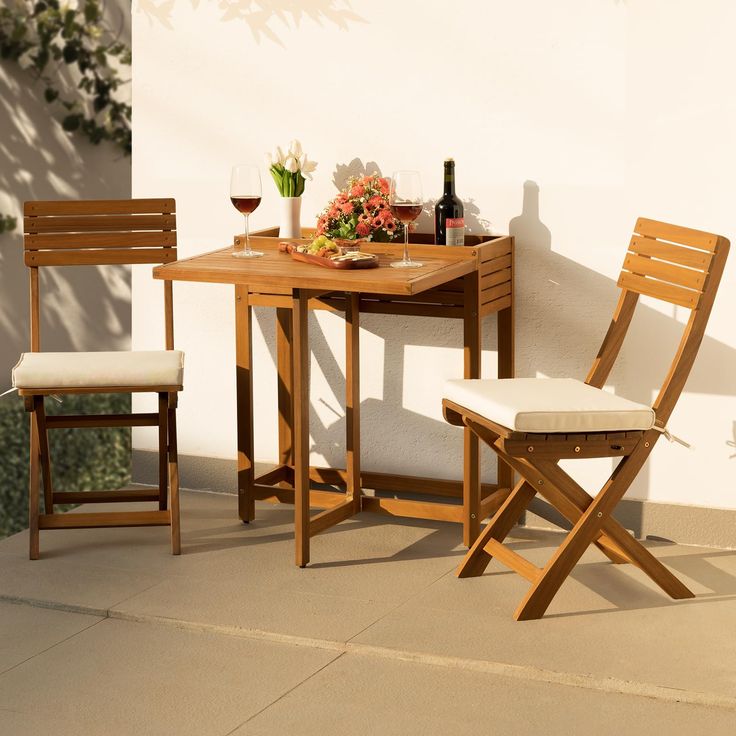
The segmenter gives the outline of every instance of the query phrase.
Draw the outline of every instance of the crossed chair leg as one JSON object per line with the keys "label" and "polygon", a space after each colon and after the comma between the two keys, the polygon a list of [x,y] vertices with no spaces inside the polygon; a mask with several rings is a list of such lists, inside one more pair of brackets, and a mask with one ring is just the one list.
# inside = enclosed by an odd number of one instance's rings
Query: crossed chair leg
{"label": "crossed chair leg", "polygon": [[[472,546],[457,571],[457,577],[480,576],[494,557],[530,581],[531,587],[514,614],[515,620],[528,620],[541,618],[559,589],[589,545],[594,543],[615,563],[632,563],[641,569],[673,599],[693,598],[694,594],[610,515],[645,462],[658,436],[654,430],[645,433],[631,454],[623,458],[597,496],[592,497],[558,466],[558,460],[530,459],[511,456],[504,451],[500,437],[489,429],[466,417],[462,421],[496,452],[498,456],[523,477]],[[543,497],[573,524],[573,528],[545,566],[539,569],[502,543],[537,493]]]}

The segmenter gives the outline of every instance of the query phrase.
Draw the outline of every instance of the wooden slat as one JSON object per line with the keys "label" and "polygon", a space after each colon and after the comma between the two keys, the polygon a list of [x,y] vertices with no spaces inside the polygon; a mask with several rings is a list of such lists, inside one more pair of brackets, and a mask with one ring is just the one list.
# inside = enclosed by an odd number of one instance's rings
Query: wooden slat
{"label": "wooden slat", "polygon": [[484,288],[480,293],[480,300],[482,305],[511,294],[511,282],[508,281],[499,285],[488,288]]}
{"label": "wooden slat", "polygon": [[679,286],[672,285],[626,272],[622,272],[618,281],[618,286],[643,295],[653,297],[674,304],[692,309],[696,307],[700,296],[699,292],[692,291]]}
{"label": "wooden slat", "polygon": [[44,514],[39,517],[39,529],[63,529],[86,528],[118,527],[159,526],[170,526],[170,511],[138,511],[136,512],[110,512],[88,513]]}
{"label": "wooden slat", "polygon": [[481,520],[493,515],[498,510],[508,497],[510,495],[511,489],[507,488],[500,488],[482,499],[480,505],[480,513],[479,518]]}
{"label": "wooden slat", "polygon": [[54,215],[91,215],[114,214],[170,214],[176,211],[175,200],[171,198],[155,198],[144,199],[112,200],[70,200],[32,201],[24,203],[24,215],[29,216]]}
{"label": "wooden slat", "polygon": [[255,478],[253,482],[268,486],[285,481],[289,477],[288,468],[284,465],[280,465],[275,468]]}
{"label": "wooden slat", "polygon": [[392,302],[367,301],[361,300],[361,312],[368,313],[410,316],[438,317],[449,318],[462,318],[464,314],[463,306],[438,305],[391,301]]}
{"label": "wooden slat", "polygon": [[154,489],[125,489],[121,490],[99,491],[57,492],[53,493],[53,499],[55,504],[72,504],[95,503],[118,502],[138,502],[159,501],[159,495],[158,490]]}
{"label": "wooden slat", "polygon": [[635,232],[641,235],[681,244],[711,252],[715,250],[718,236],[711,233],[639,217],[635,227]]}
{"label": "wooden slat", "polygon": [[536,457],[551,459],[617,457],[630,455],[638,443],[642,433],[638,433],[636,437],[615,439],[591,435],[576,439],[574,435],[548,436],[540,435],[522,440],[512,439],[503,440],[503,449],[510,455],[514,457],[526,457],[532,460]]}
{"label": "wooden slat", "polygon": [[481,277],[481,289],[485,289],[506,282],[510,282],[511,278],[511,268],[507,268],[502,270],[491,272],[486,275]]}
{"label": "wooden slat", "polygon": [[176,232],[170,231],[154,232],[76,233],[59,233],[27,234],[24,239],[24,246],[26,250],[43,250],[56,249],[75,250],[89,248],[110,248],[175,247],[177,243],[177,237]]}
{"label": "wooden slat", "polygon": [[511,253],[511,241],[509,237],[504,237],[495,242],[487,243],[479,246],[481,261],[484,264],[492,260]]}
{"label": "wooden slat", "polygon": [[177,260],[177,253],[176,248],[132,248],[130,249],[117,249],[113,250],[99,249],[56,251],[25,251],[24,262],[28,266],[108,265],[121,264],[155,264],[170,263]]}
{"label": "wooden slat", "polygon": [[481,271],[481,278],[497,271],[511,268],[512,256],[509,254],[492,259],[482,264]]}
{"label": "wooden slat", "polygon": [[462,522],[462,506],[458,505],[435,502],[422,502],[410,500],[381,498],[377,497],[362,496],[362,510],[394,516],[456,522]]}
{"label": "wooden slat", "polygon": [[19,389],[17,393],[21,396],[34,396],[55,395],[78,394],[107,393],[127,393],[176,392],[182,390],[182,386],[110,386],[80,387],[77,386],[73,387],[53,387],[38,389]]}
{"label": "wooden slat", "polygon": [[33,216],[24,218],[24,233],[31,233],[100,232],[153,230],[155,231],[172,230],[176,228],[176,219],[174,215],[81,215],[77,216]]}
{"label": "wooden slat", "polygon": [[340,522],[352,517],[355,513],[354,502],[353,498],[349,498],[341,503],[323,511],[310,518],[309,527],[309,536],[311,537],[316,535]]}
{"label": "wooden slat", "polygon": [[158,413],[139,413],[137,414],[103,415],[61,415],[47,416],[46,423],[49,429],[59,428],[112,427],[153,426],[158,425]]}
{"label": "wooden slat", "polygon": [[[417,476],[400,475],[367,471],[361,471],[361,478],[362,487],[374,490],[448,497],[453,498],[462,498],[463,486],[463,480],[449,480]],[[333,468],[310,467],[310,481],[332,485],[346,486],[347,478],[346,470]],[[481,487],[483,494],[493,494],[497,489],[497,484],[483,483]]]}
{"label": "wooden slat", "polygon": [[630,241],[629,250],[635,253],[680,265],[705,271],[709,269],[712,258],[712,254],[686,247],[665,243],[644,237],[633,236]]}
{"label": "wooden slat", "polygon": [[508,308],[512,306],[512,299],[511,294],[507,296],[487,302],[481,306],[481,316],[485,316]]}
{"label": "wooden slat", "polygon": [[632,254],[627,254],[623,268],[628,271],[637,274],[651,277],[666,282],[686,287],[694,290],[701,291],[705,280],[705,273],[656,260],[650,258]]}
{"label": "wooden slat", "polygon": [[487,553],[531,582],[535,582],[541,574],[542,570],[502,543],[492,538],[485,544],[484,549]]}
{"label": "wooden slat", "polygon": [[[294,504],[294,487],[288,487],[266,486],[256,482],[253,486],[253,495],[256,500],[260,500],[272,503],[279,503]],[[317,508],[331,508],[346,501],[346,495],[340,492],[315,490],[311,489],[309,495],[309,506]]]}

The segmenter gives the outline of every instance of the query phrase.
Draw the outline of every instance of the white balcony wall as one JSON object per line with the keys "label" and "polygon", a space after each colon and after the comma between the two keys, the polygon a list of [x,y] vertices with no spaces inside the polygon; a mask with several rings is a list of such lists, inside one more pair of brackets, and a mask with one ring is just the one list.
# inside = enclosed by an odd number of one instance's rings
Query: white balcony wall
{"label": "white balcony wall", "polygon": [[[300,2],[141,2],[134,4],[134,196],[176,196],[181,258],[227,245],[243,224],[227,200],[230,165],[263,161],[263,153],[298,136],[319,167],[303,198],[303,225],[311,225],[346,173],[416,167],[422,173],[427,199],[440,194],[443,157],[455,156],[459,191],[472,227],[517,237],[517,373],[521,376],[584,376],[606,331],[616,299],[615,283],[634,221],[639,214],[733,236],[736,232],[732,179],[736,161],[736,107],[731,90],[736,51],[732,38],[736,9],[728,0],[696,2],[563,0],[555,3],[478,0],[421,2],[312,0]],[[362,321],[363,464],[369,469],[459,477],[461,464],[461,432],[442,422],[440,406],[442,380],[462,375],[461,327],[458,322],[368,315]],[[670,424],[672,431],[693,443],[692,451],[662,442],[629,495],[659,501],[736,508],[736,288],[736,256],[732,256],[695,369]],[[176,345],[186,351],[186,388],[180,404],[180,449],[185,454],[229,458],[235,455],[233,287],[197,284],[175,285]],[[344,418],[343,329],[340,317],[321,313],[312,317],[312,461],[340,463]],[[609,388],[634,400],[651,402],[673,356],[685,311],[645,299]],[[273,313],[258,308],[255,317],[256,457],[262,461],[277,458]],[[133,345],[140,349],[162,346],[161,286],[144,266],[134,272]],[[251,218],[254,228],[277,223],[278,195],[263,166],[264,203]],[[494,318],[486,320],[485,376],[494,376]],[[589,484],[611,469],[610,462],[591,462],[579,476]],[[143,429],[134,436],[137,448],[156,449],[155,437]],[[486,458],[485,477],[493,479],[493,462]]]}

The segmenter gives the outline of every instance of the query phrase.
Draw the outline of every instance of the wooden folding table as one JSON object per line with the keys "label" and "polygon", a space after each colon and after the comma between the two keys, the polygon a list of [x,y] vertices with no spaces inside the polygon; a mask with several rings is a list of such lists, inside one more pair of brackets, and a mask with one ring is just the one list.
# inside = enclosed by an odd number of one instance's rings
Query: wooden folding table
{"label": "wooden folding table", "polygon": [[[467,236],[465,247],[443,247],[432,245],[431,235],[412,234],[411,254],[425,265],[416,269],[390,269],[389,262],[400,259],[400,245],[370,243],[363,249],[379,255],[379,269],[335,270],[293,261],[289,255],[279,252],[275,229],[252,237],[253,247],[266,255],[252,259],[233,258],[231,253],[242,246],[238,236],[234,246],[154,268],[155,279],[235,284],[238,478],[239,517],[247,523],[255,518],[255,499],[295,503],[296,564],[302,567],[309,563],[309,538],[363,510],[398,516],[463,522],[463,543],[469,547],[479,534],[481,520],[494,513],[510,493],[512,470],[499,461],[497,484],[480,484],[479,439],[469,430],[464,430],[465,458],[462,482],[364,471],[360,466],[359,313],[458,318],[464,321],[464,378],[480,378],[482,317],[498,313],[498,377],[513,377],[513,237]],[[346,467],[342,469],[309,467],[309,308],[344,312],[346,328]],[[267,306],[276,308],[280,462],[275,469],[259,477],[254,477],[253,437],[253,405],[252,306]],[[381,491],[467,499],[465,504],[382,497]],[[310,507],[325,509],[310,517]],[[364,495],[363,488],[378,492],[374,496]]]}

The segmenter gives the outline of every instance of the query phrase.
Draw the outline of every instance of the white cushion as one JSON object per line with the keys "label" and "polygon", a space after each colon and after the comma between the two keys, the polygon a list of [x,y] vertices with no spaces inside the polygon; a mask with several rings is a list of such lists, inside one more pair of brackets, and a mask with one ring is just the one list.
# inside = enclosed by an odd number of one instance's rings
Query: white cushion
{"label": "white cushion", "polygon": [[445,383],[444,397],[498,424],[515,431],[549,433],[578,433],[606,431],[648,430],[654,425],[655,415],[651,407],[631,401],[573,379],[516,378],[491,380],[483,379],[451,380]]}
{"label": "white cushion", "polygon": [[13,387],[24,389],[73,388],[87,387],[92,388],[122,386],[139,387],[160,386],[173,387],[182,385],[184,353],[178,350],[166,351],[90,352],[32,352],[22,354],[20,360],[13,370]]}

